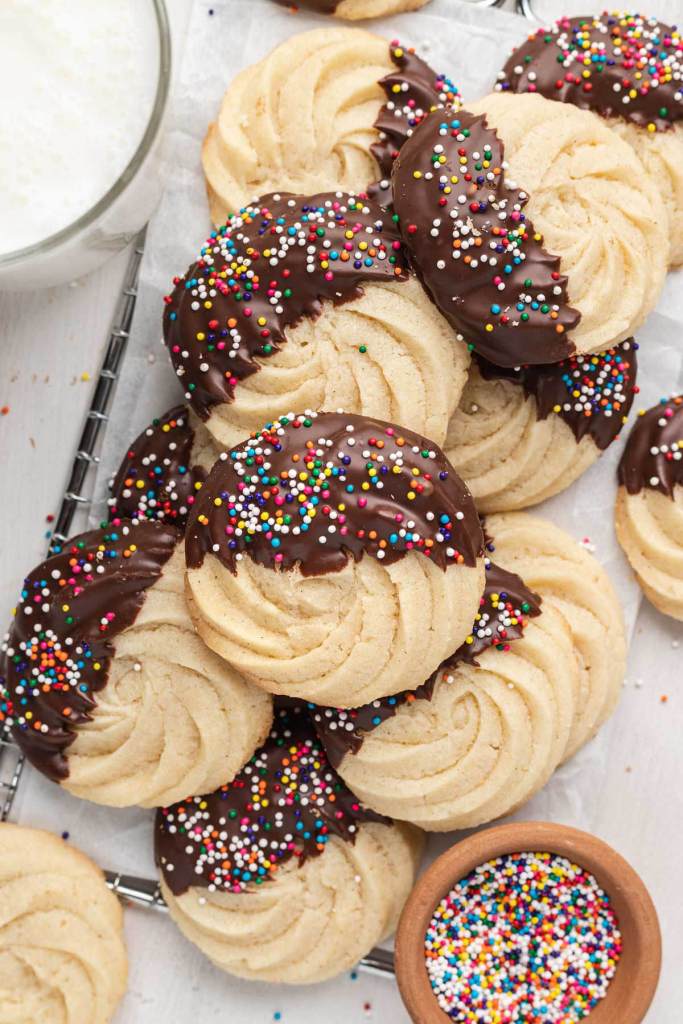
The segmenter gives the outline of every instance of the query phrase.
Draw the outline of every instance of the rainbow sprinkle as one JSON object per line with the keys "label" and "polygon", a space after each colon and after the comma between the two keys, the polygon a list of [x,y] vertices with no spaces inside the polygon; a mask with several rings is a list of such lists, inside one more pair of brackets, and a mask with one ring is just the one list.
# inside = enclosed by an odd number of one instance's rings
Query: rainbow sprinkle
{"label": "rainbow sprinkle", "polygon": [[470,493],[451,468],[442,452],[430,441],[385,422],[349,413],[313,413],[283,416],[228,453],[223,453],[201,491],[189,520],[187,536],[187,562],[192,569],[201,565],[207,551],[217,556],[232,569],[245,553],[269,567],[286,569],[298,564],[305,575],[341,570],[351,554],[357,561],[365,551],[388,565],[412,550],[423,554],[444,569],[449,565],[474,565],[481,546],[481,529]]}
{"label": "rainbow sprinkle", "polygon": [[284,862],[291,858],[304,859],[322,854],[333,835],[353,843],[360,823],[367,821],[388,823],[386,819],[362,807],[330,765],[308,715],[302,707],[285,704],[276,709],[275,720],[268,739],[234,780],[211,794],[195,796],[157,812],[157,857],[169,887],[177,894],[197,885],[212,891],[242,892],[252,885],[257,886],[273,878]]}
{"label": "rainbow sprinkle", "polygon": [[425,963],[431,985],[440,1007],[458,1024],[570,1024],[583,1020],[604,996],[616,970],[622,947],[617,919],[609,899],[593,875],[562,857],[546,852],[520,852],[488,861],[460,881],[437,906],[425,936]]}
{"label": "rainbow sprinkle", "polygon": [[568,100],[580,106],[597,110],[606,115],[615,115],[634,120],[651,133],[669,130],[683,115],[681,80],[683,72],[683,40],[676,26],[668,26],[651,17],[638,13],[607,11],[596,17],[562,17],[550,28],[540,28],[530,35],[524,44],[514,50],[504,69],[499,73],[496,90],[539,93],[553,99]]}

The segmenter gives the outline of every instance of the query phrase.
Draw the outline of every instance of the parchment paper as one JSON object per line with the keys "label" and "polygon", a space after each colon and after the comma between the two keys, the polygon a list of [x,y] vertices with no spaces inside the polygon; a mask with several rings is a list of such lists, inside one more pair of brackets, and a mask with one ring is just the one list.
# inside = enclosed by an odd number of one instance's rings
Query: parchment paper
{"label": "parchment paper", "polygon": [[[633,639],[626,687],[619,710],[600,736],[568,764],[516,817],[550,819],[592,830],[619,848],[642,873],[657,902],[665,934],[665,973],[655,1005],[647,1019],[650,1024],[681,1024],[683,939],[680,934],[680,844],[683,837],[683,803],[680,796],[681,698],[681,626],[645,607],[616,543],[612,513],[621,440],[569,490],[536,509],[591,546],[618,588]],[[257,60],[288,35],[328,22],[313,14],[292,14],[266,0],[195,0],[171,117],[165,193],[149,229],[136,315],[98,478],[94,522],[102,517],[107,480],[133,437],[152,418],[183,397],[159,339],[163,298],[174,274],[183,272],[210,229],[199,159],[200,144],[209,120],[215,115],[226,84],[240,68]],[[368,1021],[397,1024],[408,1020],[392,981],[361,975],[354,981],[349,975],[310,990],[242,983],[221,973],[180,936],[166,915],[132,908],[125,915],[131,958],[131,988],[116,1019],[119,1024],[157,1024],[162,1021],[210,1020],[230,1024],[262,1024],[280,1018],[283,1024],[351,1024]],[[497,10],[480,10],[453,0],[434,0],[422,13],[374,21],[372,30],[416,47],[437,71],[445,71],[457,82],[466,101],[488,93],[506,54],[529,32],[529,21]],[[152,877],[155,873],[151,851],[152,813],[133,810],[114,811],[76,800],[27,767],[17,806],[20,821],[66,832],[104,867]],[[644,408],[683,385],[683,274],[671,275],[657,311],[638,334],[641,390],[635,408]],[[449,836],[430,839],[429,859],[453,842]]]}

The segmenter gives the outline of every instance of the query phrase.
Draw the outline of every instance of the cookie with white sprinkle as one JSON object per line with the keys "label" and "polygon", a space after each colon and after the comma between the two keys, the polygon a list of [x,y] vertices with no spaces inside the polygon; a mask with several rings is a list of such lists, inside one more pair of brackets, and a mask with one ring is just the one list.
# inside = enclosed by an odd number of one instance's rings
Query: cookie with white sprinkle
{"label": "cookie with white sprinkle", "polygon": [[184,596],[182,532],[165,522],[117,520],[109,526],[74,537],[27,575],[13,621],[0,653],[0,715],[9,721],[15,741],[35,768],[77,796],[112,806],[158,806],[180,797],[190,788],[210,787],[234,776],[269,730],[272,712],[270,699],[217,657],[201,641],[192,627]]}
{"label": "cookie with white sprinkle", "polygon": [[630,434],[618,470],[619,485],[616,502],[615,523],[618,539],[646,596],[662,612],[683,622],[683,396],[675,395],[668,399],[664,398],[653,408],[641,412]]}
{"label": "cookie with white sprinkle", "polygon": [[496,91],[536,94],[598,113],[634,149],[660,192],[668,215],[672,265],[677,266],[683,262],[683,39],[677,27],[668,25],[644,14],[615,10],[593,16],[561,17],[552,26],[537,29],[512,53],[498,77]]}
{"label": "cookie with white sprinkle", "polygon": [[189,520],[186,541],[189,605],[196,627],[206,643],[258,685],[271,692],[330,705],[350,707],[411,687],[416,660],[428,676],[468,635],[484,584],[483,535],[472,496],[435,443],[387,422],[341,412],[282,416],[219,459],[200,491]]}
{"label": "cookie with white sprinkle", "polygon": [[595,114],[537,96],[495,93],[457,113],[437,110],[424,119],[401,149],[393,168],[393,200],[404,238],[420,276],[439,309],[469,346],[489,361],[505,367],[558,362],[576,353],[599,352],[630,337],[655,305],[665,279],[669,256],[666,216],[660,194],[632,149]]}
{"label": "cookie with white sprinkle", "polygon": [[395,219],[373,199],[334,191],[311,196],[279,194],[264,197],[243,210],[210,236],[196,261],[175,282],[164,313],[164,340],[189,404],[219,445],[228,449],[259,429],[266,420],[294,409],[341,409],[398,421],[439,442],[444,440],[448,421],[464,385],[469,355],[407,267]]}
{"label": "cookie with white sprinkle", "polygon": [[110,485],[109,520],[164,521],[182,530],[185,526],[188,514],[203,481],[220,453],[201,421],[187,407],[181,405],[173,408],[151,422],[130,445]]}
{"label": "cookie with white sprinkle", "polygon": [[352,710],[316,708],[311,711],[318,730],[345,783],[372,809],[431,831],[446,831],[477,826],[513,811],[544,785],[563,757],[571,731],[579,685],[579,670],[567,623],[515,574],[488,564],[485,593],[467,641],[417,690]]}
{"label": "cookie with white sprinkle", "polygon": [[637,393],[637,344],[631,339],[602,353],[572,357],[560,363],[505,370],[478,357],[474,359],[458,409],[451,419],[445,449],[449,458],[469,486],[481,512],[511,511],[531,506],[565,490],[586,471],[619,436]]}
{"label": "cookie with white sprinkle", "polygon": [[278,707],[271,734],[238,776],[215,792],[190,798],[158,812],[155,833],[162,891],[175,924],[220,968],[241,977],[264,981],[304,984],[322,981],[354,966],[371,948],[392,933],[414,880],[422,846],[418,830],[394,823],[363,807],[330,765],[305,708],[293,706]]}

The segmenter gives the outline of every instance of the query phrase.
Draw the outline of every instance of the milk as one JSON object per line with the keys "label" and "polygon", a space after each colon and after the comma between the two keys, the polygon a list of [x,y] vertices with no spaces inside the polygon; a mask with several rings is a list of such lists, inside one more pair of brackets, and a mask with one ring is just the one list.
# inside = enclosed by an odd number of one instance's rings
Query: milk
{"label": "milk", "polygon": [[0,0],[0,255],[37,243],[67,226],[93,207],[124,171],[142,139],[153,106],[159,71],[158,35],[151,0]]}

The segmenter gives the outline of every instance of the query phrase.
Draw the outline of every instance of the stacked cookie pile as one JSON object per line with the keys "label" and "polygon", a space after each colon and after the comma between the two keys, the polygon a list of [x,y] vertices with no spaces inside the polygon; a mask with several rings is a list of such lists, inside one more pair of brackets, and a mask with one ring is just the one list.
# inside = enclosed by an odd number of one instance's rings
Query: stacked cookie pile
{"label": "stacked cookie pile", "polygon": [[[17,741],[35,766],[76,795],[108,805],[157,807],[156,848],[164,896],[181,930],[220,966],[242,977],[301,983],[317,981],[348,968],[392,930],[415,877],[424,832],[480,826],[521,806],[598,731],[615,707],[625,668],[626,640],[619,598],[596,558],[552,523],[520,511],[566,489],[618,437],[637,393],[637,334],[675,261],[680,201],[654,165],[681,144],[681,37],[655,22],[626,16],[564,21],[514,54],[490,97],[464,106],[455,85],[411,52],[358,29],[326,28],[294,37],[232,83],[202,149],[215,230],[165,299],[162,334],[187,402],[160,416],[131,445],[113,482],[108,524],[72,540],[28,576],[5,648],[5,710]],[[679,618],[682,603],[683,441],[681,398],[673,398],[641,419],[621,461],[617,529],[648,594]]]}

